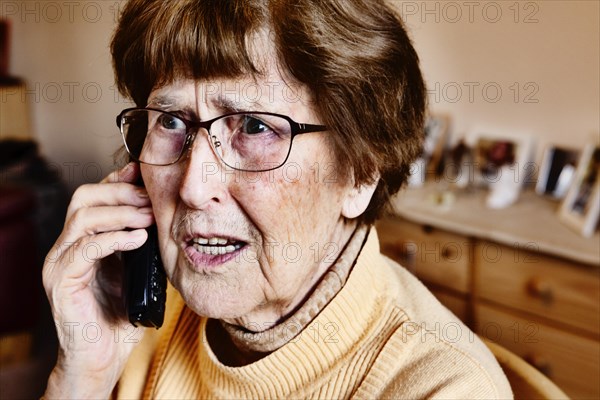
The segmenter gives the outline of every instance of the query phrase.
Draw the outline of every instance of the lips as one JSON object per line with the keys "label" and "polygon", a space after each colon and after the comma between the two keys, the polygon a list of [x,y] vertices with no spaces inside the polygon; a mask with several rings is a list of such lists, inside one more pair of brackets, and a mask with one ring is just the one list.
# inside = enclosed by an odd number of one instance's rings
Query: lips
{"label": "lips", "polygon": [[223,235],[195,234],[191,234],[184,242],[184,251],[191,263],[197,267],[216,267],[229,261],[238,255],[240,250],[246,246],[247,242],[234,238]]}

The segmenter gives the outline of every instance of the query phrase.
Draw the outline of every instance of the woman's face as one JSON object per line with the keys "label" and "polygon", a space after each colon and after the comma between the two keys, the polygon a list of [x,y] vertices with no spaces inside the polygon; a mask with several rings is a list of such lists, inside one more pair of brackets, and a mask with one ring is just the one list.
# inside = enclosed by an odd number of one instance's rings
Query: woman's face
{"label": "woman's face", "polygon": [[[255,331],[266,329],[301,303],[314,285],[335,259],[356,226],[345,218],[353,218],[364,211],[370,199],[341,178],[339,172],[344,166],[335,165],[326,138],[329,132],[306,133],[295,137],[288,161],[281,168],[266,172],[245,172],[233,170],[222,163],[211,148],[205,131],[201,130],[189,150],[178,163],[168,166],[142,165],[142,174],[151,199],[159,233],[160,249],[168,277],[190,307],[198,314],[231,322]],[[303,87],[289,87],[273,66],[262,81],[246,79],[202,81],[182,80],[152,91],[147,106],[175,112],[183,112],[187,119],[208,120],[232,111],[264,111],[287,115],[297,122],[319,124],[319,117],[311,107],[309,95]],[[212,255],[209,247],[219,247],[222,254]]]}

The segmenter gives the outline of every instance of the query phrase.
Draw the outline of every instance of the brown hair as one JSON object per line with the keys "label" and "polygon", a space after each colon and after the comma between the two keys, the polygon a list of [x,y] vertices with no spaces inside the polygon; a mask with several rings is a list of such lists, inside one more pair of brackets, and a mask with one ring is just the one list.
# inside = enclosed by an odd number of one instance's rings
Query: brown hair
{"label": "brown hair", "polygon": [[247,74],[258,75],[261,69],[249,47],[253,36],[262,29],[269,28],[278,56],[278,63],[290,76],[308,88],[315,108],[328,129],[337,164],[351,173],[356,185],[370,183],[379,176],[380,181],[367,210],[359,218],[361,222],[373,224],[391,198],[407,180],[411,163],[419,155],[423,132],[423,122],[426,103],[425,86],[420,72],[418,58],[400,19],[389,6],[380,0],[130,0],[123,10],[111,47],[117,84],[121,92],[131,98],[139,106],[145,106],[151,91],[180,77],[197,79],[232,78]]}

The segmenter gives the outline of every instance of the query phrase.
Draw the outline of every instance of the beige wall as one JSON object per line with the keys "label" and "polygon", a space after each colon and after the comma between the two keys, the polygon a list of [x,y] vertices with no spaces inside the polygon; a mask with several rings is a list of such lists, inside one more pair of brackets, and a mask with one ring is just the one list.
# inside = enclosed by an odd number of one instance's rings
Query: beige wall
{"label": "beige wall", "polygon": [[112,166],[112,154],[121,141],[115,122],[115,115],[128,104],[117,96],[114,87],[108,47],[120,2],[107,0],[95,1],[22,1],[3,1],[0,7],[2,15],[12,20],[13,30],[11,70],[13,75],[21,77],[26,81],[28,91],[24,100],[29,103],[33,134],[40,142],[43,153],[59,168],[72,188],[83,182],[97,180],[109,172]]}
{"label": "beige wall", "polygon": [[429,99],[432,111],[451,115],[453,124],[452,131],[456,137],[488,130],[512,135],[529,134],[536,138],[538,161],[543,147],[551,143],[579,147],[591,140],[598,140],[600,125],[600,68],[599,64],[600,46],[600,2],[596,1],[393,1],[405,19],[419,52],[430,93]]}
{"label": "beige wall", "polygon": [[[600,124],[599,37],[599,1],[593,1],[396,1],[391,0],[403,15],[420,54],[423,68],[429,86],[431,110],[450,114],[453,122],[452,131],[459,135],[478,129],[515,134],[531,134],[537,138],[537,158],[547,143],[578,146],[598,137]],[[62,166],[65,178],[73,186],[107,173],[112,164],[111,154],[120,142],[113,118],[127,104],[114,93],[108,46],[119,1],[2,1],[0,8],[2,15],[13,21],[12,73],[26,79],[30,93],[25,97],[31,107],[33,131],[46,155],[56,164]]]}

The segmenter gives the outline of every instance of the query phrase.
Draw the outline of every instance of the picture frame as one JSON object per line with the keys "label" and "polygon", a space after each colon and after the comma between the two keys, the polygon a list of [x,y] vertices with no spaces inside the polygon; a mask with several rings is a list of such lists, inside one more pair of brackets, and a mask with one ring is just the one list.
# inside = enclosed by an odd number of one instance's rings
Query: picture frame
{"label": "picture frame", "polygon": [[445,153],[444,168],[444,178],[455,187],[459,189],[467,189],[474,183],[473,164],[473,149],[466,143],[465,138],[462,137],[457,139],[455,143],[450,146]]}
{"label": "picture frame", "polygon": [[535,191],[538,195],[560,200],[564,199],[575,178],[575,173],[581,153],[581,149],[577,149],[548,145],[544,152],[537,179]]}
{"label": "picture frame", "polygon": [[423,157],[425,158],[427,167],[428,173],[434,174],[438,172],[444,153],[444,149],[448,138],[449,122],[449,117],[441,114],[430,114],[426,120],[424,130],[425,130],[425,134],[423,146]]}
{"label": "picture frame", "polygon": [[533,153],[534,141],[533,136],[523,133],[505,132],[486,129],[478,129],[471,132],[466,138],[468,144],[473,150],[473,166],[472,171],[473,186],[490,190],[485,202],[488,208],[497,209],[505,208],[516,202],[524,185],[532,180],[533,165],[530,161]]}
{"label": "picture frame", "polygon": [[589,145],[585,147],[579,160],[579,164],[575,173],[575,178],[559,210],[559,217],[561,221],[585,237],[591,237],[594,233],[598,223],[600,212],[600,145]]}
{"label": "picture frame", "polygon": [[531,180],[532,168],[530,161],[533,153],[534,141],[532,136],[527,134],[501,132],[488,129],[474,129],[465,138],[467,145],[473,149],[473,179],[477,186],[487,187],[501,178],[499,169],[508,165],[514,184],[520,187]]}
{"label": "picture frame", "polygon": [[415,160],[411,166],[411,174],[408,182],[410,187],[418,187],[423,185],[428,176],[437,175],[440,171],[441,166],[448,134],[449,119],[447,116],[439,114],[429,114],[426,118],[424,128],[424,135],[421,155]]}

